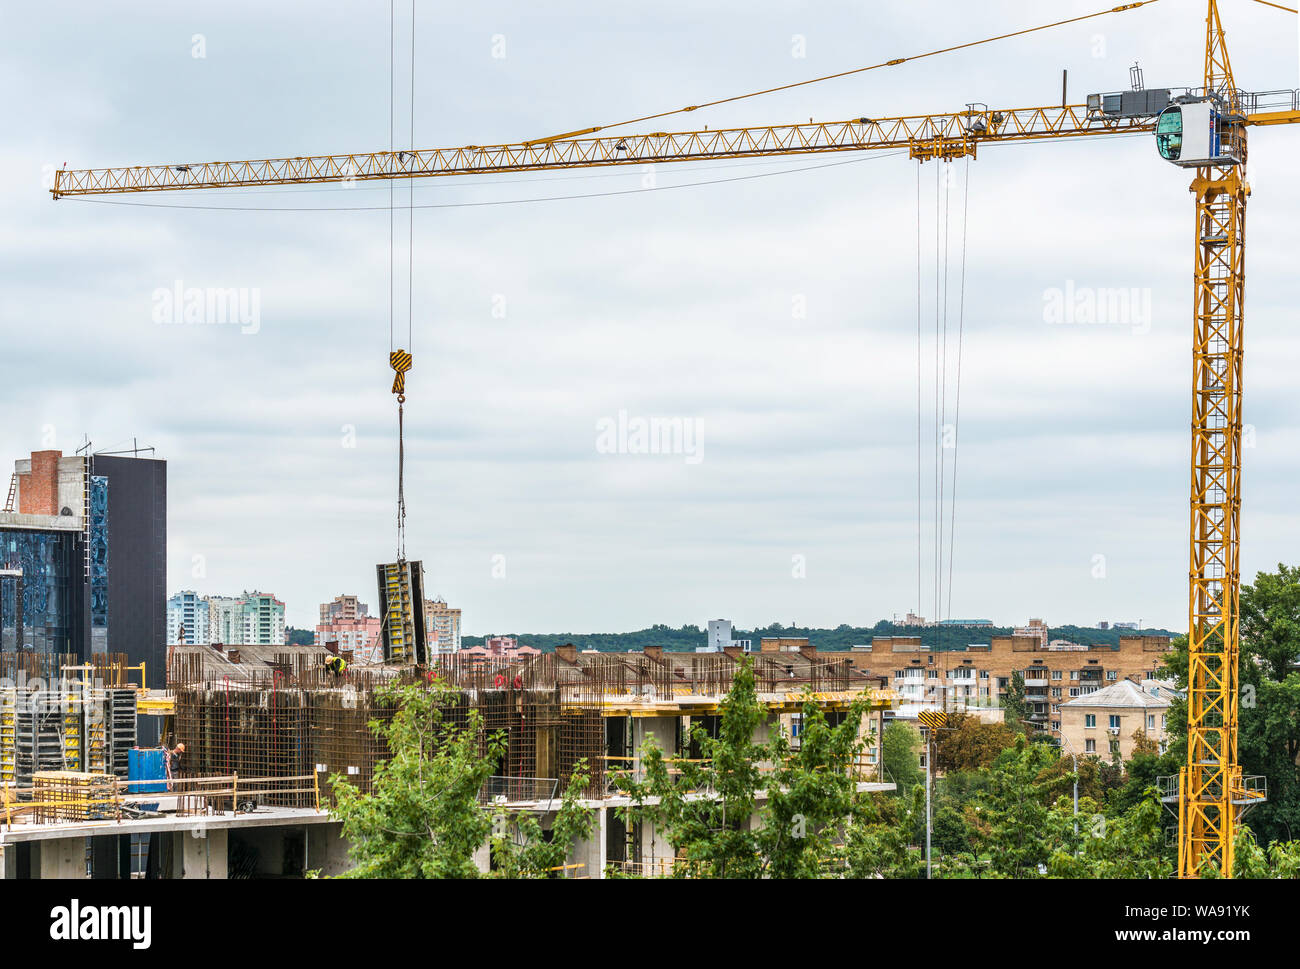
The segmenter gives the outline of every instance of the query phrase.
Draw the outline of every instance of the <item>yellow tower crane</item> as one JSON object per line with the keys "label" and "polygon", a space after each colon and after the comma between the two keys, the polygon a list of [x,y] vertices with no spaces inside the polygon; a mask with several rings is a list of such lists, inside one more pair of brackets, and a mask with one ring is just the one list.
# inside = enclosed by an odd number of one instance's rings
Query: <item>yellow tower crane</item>
{"label": "yellow tower crane", "polygon": [[[1244,778],[1237,759],[1240,475],[1243,324],[1247,128],[1300,122],[1300,91],[1243,92],[1234,82],[1216,0],[1207,0],[1203,85],[1181,89],[1141,89],[1089,96],[1086,104],[992,110],[974,102],[960,112],[816,123],[600,136],[601,131],[829,79],[821,78],[625,121],[512,144],[57,171],[52,198],[131,193],[439,177],[906,148],[918,162],[975,157],[979,146],[1151,132],[1163,159],[1195,171],[1191,189],[1196,198],[1193,345],[1193,402],[1190,519],[1188,758],[1168,799],[1179,806],[1179,877],[1197,877],[1207,864],[1231,877],[1235,828],[1243,810],[1264,797],[1258,779]],[[1159,1],[1143,0],[1087,15],[831,75],[843,77],[1066,24],[1136,9]],[[392,358],[399,396],[409,357]],[[1289,6],[1258,0],[1294,14]]]}

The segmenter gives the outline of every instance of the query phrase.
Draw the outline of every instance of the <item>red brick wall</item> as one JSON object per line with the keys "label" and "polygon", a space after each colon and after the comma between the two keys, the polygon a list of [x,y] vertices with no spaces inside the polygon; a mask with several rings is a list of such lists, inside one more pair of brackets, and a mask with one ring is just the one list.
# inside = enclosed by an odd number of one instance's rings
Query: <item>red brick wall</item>
{"label": "red brick wall", "polygon": [[50,450],[31,453],[31,473],[19,476],[19,503],[18,512],[22,514],[55,515],[59,514],[58,501],[58,466],[62,451]]}

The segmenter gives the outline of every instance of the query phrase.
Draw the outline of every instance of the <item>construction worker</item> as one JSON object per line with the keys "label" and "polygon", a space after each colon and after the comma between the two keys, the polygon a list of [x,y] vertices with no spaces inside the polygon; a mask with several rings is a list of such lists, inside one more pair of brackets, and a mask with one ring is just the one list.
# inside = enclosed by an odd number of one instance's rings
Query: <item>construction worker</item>
{"label": "construction worker", "polygon": [[168,752],[164,744],[163,748],[166,752],[164,764],[167,781],[167,790],[173,790],[172,781],[178,776],[180,769],[185,748],[184,743],[178,743]]}
{"label": "construction worker", "polygon": [[342,675],[346,669],[346,662],[341,656],[333,655],[326,658],[325,665],[326,670],[332,673],[336,678]]}

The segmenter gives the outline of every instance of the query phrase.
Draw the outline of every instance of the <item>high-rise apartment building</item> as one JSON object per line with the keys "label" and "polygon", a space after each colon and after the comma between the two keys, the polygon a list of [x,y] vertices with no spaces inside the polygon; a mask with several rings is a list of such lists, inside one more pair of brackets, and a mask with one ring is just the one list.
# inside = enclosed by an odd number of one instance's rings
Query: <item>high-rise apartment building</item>
{"label": "high-rise apartment building", "polygon": [[184,590],[169,597],[167,601],[167,644],[206,645],[210,643],[210,631],[209,604],[206,598],[191,590]]}
{"label": "high-rise apartment building", "polygon": [[368,606],[360,601],[358,596],[352,595],[338,595],[332,602],[320,604],[320,624],[328,624],[340,620],[357,620],[368,616]]}
{"label": "high-rise apartment building", "polygon": [[425,600],[425,624],[428,631],[430,651],[440,654],[455,653],[461,649],[461,610],[449,607],[445,599],[437,597],[431,600]]}
{"label": "high-rise apartment building", "polygon": [[[221,596],[203,596],[185,590],[168,599],[168,641],[176,644],[277,645],[285,643],[285,604],[270,594],[248,591],[237,597]],[[178,638],[181,628],[186,633],[183,640]]]}
{"label": "high-rise apartment building", "polygon": [[215,644],[238,645],[244,643],[244,628],[242,603],[237,597],[218,596],[208,596],[207,600],[209,609],[209,643]]}
{"label": "high-rise apartment building", "polygon": [[243,644],[252,645],[270,645],[285,644],[285,604],[270,594],[259,592],[246,593],[242,597],[243,613],[245,626]]}
{"label": "high-rise apartment building", "polygon": [[369,616],[367,605],[360,602],[358,596],[342,595],[320,606],[321,620],[315,630],[315,645],[329,648],[336,652],[352,654],[352,661],[356,663],[378,663],[383,661],[382,620],[377,616]]}

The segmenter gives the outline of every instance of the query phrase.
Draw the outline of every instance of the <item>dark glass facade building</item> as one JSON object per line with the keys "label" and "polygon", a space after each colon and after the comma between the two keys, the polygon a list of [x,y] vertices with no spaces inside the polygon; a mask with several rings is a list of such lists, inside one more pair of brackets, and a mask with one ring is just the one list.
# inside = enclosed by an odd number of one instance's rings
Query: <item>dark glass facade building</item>
{"label": "dark glass facade building", "polygon": [[84,656],[81,533],[74,531],[17,529],[0,526],[0,570],[11,572],[21,571],[21,575],[0,575],[0,647],[9,652],[21,647],[49,654],[74,653]]}
{"label": "dark glass facade building", "polygon": [[[146,662],[148,687],[162,689],[166,683],[166,559],[167,503],[166,461],[149,458],[96,455],[93,460],[93,476],[105,478],[107,526],[104,533],[106,573],[102,580],[107,610],[107,651],[127,653],[131,665]],[[90,589],[92,620],[95,609],[96,593],[94,519],[94,491],[92,487],[92,545]]]}
{"label": "dark glass facade building", "polygon": [[46,654],[73,653],[84,659],[93,653],[126,653],[130,665],[146,664],[146,684],[153,689],[165,687],[166,479],[166,461],[148,458],[95,455],[85,476],[86,530],[39,527],[40,517],[0,517],[0,649],[28,648]]}

